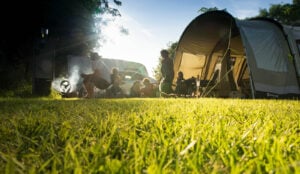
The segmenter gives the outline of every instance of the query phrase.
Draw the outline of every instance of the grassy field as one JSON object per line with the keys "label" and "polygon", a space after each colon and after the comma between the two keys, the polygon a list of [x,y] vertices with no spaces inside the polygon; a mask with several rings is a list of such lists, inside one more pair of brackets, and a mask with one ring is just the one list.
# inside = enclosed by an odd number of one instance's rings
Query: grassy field
{"label": "grassy field", "polygon": [[300,173],[300,102],[295,100],[250,100],[228,99],[98,99],[84,100],[0,99],[0,173],[92,173]]}

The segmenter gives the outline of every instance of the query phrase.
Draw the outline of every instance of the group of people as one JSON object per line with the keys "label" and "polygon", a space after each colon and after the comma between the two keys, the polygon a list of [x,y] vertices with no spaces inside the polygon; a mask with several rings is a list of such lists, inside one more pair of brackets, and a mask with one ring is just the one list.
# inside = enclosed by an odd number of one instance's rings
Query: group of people
{"label": "group of people", "polygon": [[161,50],[161,55],[162,59],[161,66],[161,71],[162,79],[160,83],[160,90],[161,94],[165,95],[174,94],[177,96],[193,96],[198,95],[200,88],[200,78],[198,74],[197,78],[193,77],[186,79],[185,80],[183,72],[181,71],[178,72],[176,81],[175,90],[173,90],[172,85],[173,87],[174,72],[173,61],[169,56],[169,52],[166,50]]}
{"label": "group of people", "polygon": [[[105,90],[105,97],[112,98],[114,98],[125,97],[124,93],[120,86],[122,84],[122,80],[119,74],[119,72],[117,68],[112,68],[110,76],[111,82],[112,83],[109,83],[101,77],[101,74],[100,74],[98,69],[95,69],[93,74],[83,74],[82,73],[84,89],[85,87],[87,93],[84,98],[93,98],[94,96],[94,87],[96,87],[99,89]],[[131,88],[130,89],[130,95],[126,97],[155,97],[156,95],[156,88],[154,84],[152,84],[148,78],[143,78],[142,82],[138,80],[134,82]]]}
{"label": "group of people", "polygon": [[[101,70],[95,68],[93,74],[81,74],[83,81],[84,88],[85,88],[87,93],[85,97],[88,98],[94,98],[94,87],[97,87],[99,89],[106,90],[107,97],[120,97],[124,96],[124,95],[120,86],[122,82],[117,68],[113,68],[111,72],[110,78],[111,82],[110,83],[102,77]],[[174,93],[172,86],[173,78],[174,78],[173,61],[169,56],[169,52],[166,50],[161,50],[160,54],[162,58],[161,65],[161,72],[162,78],[159,85],[159,91],[162,93],[169,94]],[[135,81],[132,86],[130,90],[130,97],[155,97],[158,90],[154,84],[152,84],[148,78],[145,78],[141,81]]]}
{"label": "group of people", "polygon": [[200,78],[198,74],[197,78],[193,77],[186,79],[185,80],[184,75],[182,71],[179,71],[177,77],[176,83],[175,94],[178,96],[183,96],[185,97],[190,96],[194,96],[199,95],[200,91]]}
{"label": "group of people", "polygon": [[144,78],[142,82],[142,83],[138,80],[134,82],[130,90],[130,97],[156,97],[156,90],[157,92],[155,85],[151,83],[149,79],[148,78]]}

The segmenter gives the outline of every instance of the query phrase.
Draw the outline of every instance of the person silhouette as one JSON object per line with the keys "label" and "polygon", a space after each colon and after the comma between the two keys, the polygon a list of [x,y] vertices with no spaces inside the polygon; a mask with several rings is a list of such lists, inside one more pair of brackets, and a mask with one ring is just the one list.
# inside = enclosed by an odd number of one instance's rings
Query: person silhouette
{"label": "person silhouette", "polygon": [[140,97],[141,95],[141,84],[139,80],[136,80],[133,84],[131,88],[130,89],[130,97]]}
{"label": "person silhouette", "polygon": [[141,90],[141,96],[144,97],[155,97],[156,93],[155,95],[155,88],[153,84],[151,84],[149,79],[148,78],[144,78],[143,80],[143,84],[144,86]]}
{"label": "person silhouette", "polygon": [[170,57],[169,59],[169,52],[167,50],[163,49],[160,53],[162,58],[161,65],[161,70],[162,78],[160,84],[160,91],[168,94],[171,93],[173,93],[172,84],[172,83],[174,76],[173,61]]}

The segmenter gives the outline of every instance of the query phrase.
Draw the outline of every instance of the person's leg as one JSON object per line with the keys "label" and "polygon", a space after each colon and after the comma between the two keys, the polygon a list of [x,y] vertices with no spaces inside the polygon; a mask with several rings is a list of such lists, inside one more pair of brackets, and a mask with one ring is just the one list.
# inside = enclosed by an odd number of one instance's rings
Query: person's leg
{"label": "person's leg", "polygon": [[164,81],[163,80],[160,84],[160,88],[159,88],[161,92],[167,93],[168,94],[173,93],[172,84],[172,83]]}
{"label": "person's leg", "polygon": [[87,83],[86,82],[85,87],[87,91],[87,96],[85,97],[89,98],[93,98],[94,96],[94,87],[93,83]]}
{"label": "person's leg", "polygon": [[87,92],[87,95],[84,97],[88,98],[92,98],[94,95],[94,85],[91,81],[91,80],[90,76],[85,76],[83,82],[83,84]]}

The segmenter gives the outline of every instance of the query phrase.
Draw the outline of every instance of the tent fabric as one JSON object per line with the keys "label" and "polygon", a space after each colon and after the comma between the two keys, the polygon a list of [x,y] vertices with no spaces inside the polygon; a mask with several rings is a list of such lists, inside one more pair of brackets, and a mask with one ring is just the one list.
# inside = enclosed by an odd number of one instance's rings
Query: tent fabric
{"label": "tent fabric", "polygon": [[[283,31],[280,24],[271,20],[256,19],[250,20],[238,20],[234,18],[228,13],[224,11],[211,11],[198,16],[186,27],[180,38],[176,51],[174,62],[175,80],[176,78],[176,73],[180,71],[184,73],[185,78],[199,75],[202,80],[210,80],[218,64],[220,64],[229,71],[230,67],[224,66],[224,62],[231,63],[228,61],[223,61],[225,53],[230,49],[231,53],[226,59],[233,59],[235,63],[231,68],[232,73],[227,73],[222,69],[220,76],[229,74],[235,78],[228,81],[229,76],[224,78],[227,84],[234,85],[230,83],[236,83],[240,85],[240,80],[248,80],[242,78],[251,78],[251,86],[254,92],[260,92],[271,93],[280,95],[293,94],[300,95],[299,84],[297,80],[297,75],[300,65],[299,52],[296,37],[300,38],[300,31],[285,27]],[[284,31],[288,33],[288,38],[285,37]],[[249,75],[244,75],[245,69]],[[294,56],[294,63],[292,56],[292,52]],[[248,68],[244,65],[245,61]]]}
{"label": "tent fabric", "polygon": [[297,81],[295,70],[289,57],[290,54],[288,44],[284,37],[284,35],[280,29],[273,24],[267,21],[241,21],[243,22],[238,22],[246,52],[248,58],[248,62],[252,75],[254,86],[257,91],[268,92],[279,94],[292,93],[299,93],[299,87]]}
{"label": "tent fabric", "polygon": [[[198,71],[191,72],[186,70],[185,73],[185,77],[188,78],[192,75],[194,76],[197,75],[203,76],[201,73],[205,67],[202,67],[204,62],[205,66],[209,66],[208,61],[212,61],[214,62],[217,60],[208,60],[209,55],[220,41],[224,38],[226,39],[231,27],[233,21],[231,16],[224,12],[224,15],[215,14],[209,15],[203,15],[198,17],[191,22],[186,29],[180,39],[178,46],[174,63],[175,72],[182,71],[182,67],[187,67],[184,62],[193,62],[194,67],[198,67]],[[187,56],[192,54],[205,59],[200,62],[195,61],[195,56]],[[213,72],[213,71],[206,75],[205,80],[209,79]]]}
{"label": "tent fabric", "polygon": [[[258,68],[278,72],[287,72],[288,70],[287,64],[289,51],[288,47],[283,38],[281,32],[272,26],[272,24],[264,21],[248,21],[246,22],[240,22],[239,25],[240,30],[242,30],[244,40],[247,40],[246,42],[250,44],[246,46],[246,49],[251,48],[253,52],[254,56],[253,58]],[[284,57],[284,59],[281,58]]]}
{"label": "tent fabric", "polygon": [[[181,64],[180,70],[178,71],[187,72],[183,75],[186,77],[192,77],[192,76],[196,77],[199,73],[196,72],[201,72],[205,64],[205,56],[203,55],[196,55],[188,53],[183,53],[183,57],[185,57],[185,59],[182,59]],[[194,71],[189,71],[189,70],[193,70]]]}
{"label": "tent fabric", "polygon": [[291,48],[291,52],[294,57],[294,60],[297,71],[298,79],[300,76],[300,27],[288,26],[284,26],[284,30],[287,35],[290,48]]}

